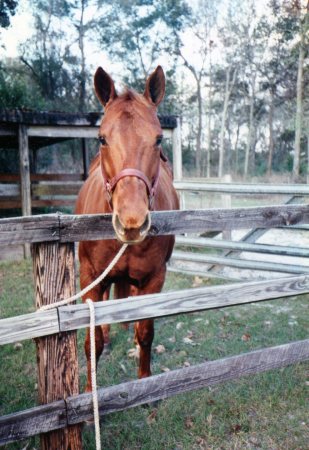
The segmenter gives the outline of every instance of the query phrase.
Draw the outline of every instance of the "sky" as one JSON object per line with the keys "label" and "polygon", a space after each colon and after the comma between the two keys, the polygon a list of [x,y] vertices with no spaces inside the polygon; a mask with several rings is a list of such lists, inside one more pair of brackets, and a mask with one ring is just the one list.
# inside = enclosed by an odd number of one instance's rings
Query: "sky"
{"label": "sky", "polygon": [[6,49],[0,48],[0,56],[17,57],[18,55],[18,44],[24,41],[32,35],[33,22],[31,14],[27,12],[27,2],[24,0],[20,0],[19,4],[17,8],[16,13],[11,19],[11,26],[7,29],[1,29],[1,39],[5,44]]}
{"label": "sky", "polygon": [[[32,15],[28,12],[30,0],[19,0],[16,13],[11,19],[11,26],[7,29],[1,29],[1,43],[5,43],[4,47],[0,45],[0,58],[10,57],[14,58],[19,57],[18,46],[31,37],[34,27]],[[121,69],[109,58],[107,53],[103,51],[99,51],[88,41],[85,41],[87,64],[93,73],[99,65],[103,66],[109,73],[117,74]],[[183,41],[185,45],[183,49],[183,53],[187,59],[194,63],[195,67],[199,67],[201,60],[198,50],[198,46],[194,39],[196,39],[192,30],[186,30]],[[258,15],[265,11],[265,6],[268,0],[260,0],[256,4],[256,10]],[[166,57],[155,62],[161,64],[163,68],[168,67],[169,62]],[[88,8],[88,14],[96,15],[96,9],[94,6],[93,9]],[[197,0],[191,0],[190,5],[197,4]],[[186,77],[191,78],[191,74],[186,71]],[[216,60],[216,55],[213,54],[212,58]],[[215,0],[204,0],[207,1],[217,1]],[[218,57],[222,58],[221,53]],[[220,48],[217,52],[220,53]],[[222,13],[224,14],[224,7]]]}

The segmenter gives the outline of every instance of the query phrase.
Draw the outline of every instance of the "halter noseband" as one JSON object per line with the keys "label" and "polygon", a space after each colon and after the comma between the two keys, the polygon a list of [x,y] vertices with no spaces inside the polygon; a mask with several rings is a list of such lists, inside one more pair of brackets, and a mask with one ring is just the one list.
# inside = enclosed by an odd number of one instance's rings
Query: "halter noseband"
{"label": "halter noseband", "polygon": [[[135,177],[143,181],[146,187],[149,203],[149,209],[152,209],[155,195],[158,184],[160,171],[160,160],[159,162],[156,174],[152,183],[149,179],[144,173],[137,169],[131,168],[126,168],[122,170],[110,180],[107,178],[101,158],[101,168],[104,184],[108,199],[108,203],[112,211],[112,196],[117,184],[122,178],[129,177]],[[161,150],[160,157],[166,161],[166,157]]]}

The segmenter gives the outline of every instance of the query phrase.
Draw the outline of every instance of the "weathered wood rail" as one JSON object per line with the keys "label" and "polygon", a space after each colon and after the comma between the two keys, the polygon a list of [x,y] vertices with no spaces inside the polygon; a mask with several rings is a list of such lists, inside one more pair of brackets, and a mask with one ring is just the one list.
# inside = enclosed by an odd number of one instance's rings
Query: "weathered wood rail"
{"label": "weathered wood rail", "polygon": [[[301,362],[309,359],[309,339],[288,344],[268,348],[217,360],[182,369],[174,370],[170,372],[105,388],[98,389],[99,411],[101,416],[151,402],[168,398],[178,394],[191,391],[237,379],[241,377],[255,374]],[[20,413],[7,415],[0,418],[0,445],[27,438],[40,433],[44,433],[65,428],[69,425],[75,425],[93,418],[92,403],[92,394],[81,394],[79,395],[45,405],[29,409]]]}
{"label": "weathered wood rail", "polygon": [[[111,222],[111,215],[75,216],[54,214],[49,215],[0,220],[0,244],[34,243],[34,270],[36,278],[37,306],[45,302],[51,303],[65,297],[72,289],[72,285],[67,283],[75,277],[72,259],[74,241],[115,238]],[[226,381],[280,367],[309,359],[309,339],[222,359],[128,383],[99,390],[100,415],[106,414]],[[309,276],[303,273],[301,275],[256,282],[244,282],[143,296],[98,304],[95,305],[96,324],[123,322],[233,306],[309,293]],[[90,393],[78,395],[76,386],[77,366],[70,359],[58,367],[58,357],[53,355],[53,367],[46,365],[41,357],[40,377],[46,380],[51,376],[59,382],[66,370],[63,364],[73,364],[70,368],[73,381],[63,380],[64,384],[74,386],[74,393],[59,389],[55,397],[49,390],[49,383],[39,383],[40,397],[47,404],[0,418],[0,446],[41,432],[41,449],[56,450],[81,447],[79,424],[92,417],[92,401]],[[172,234],[258,227],[267,228],[309,224],[309,205],[282,205],[268,207],[157,212],[152,213],[152,226],[149,235]],[[37,351],[44,355],[44,345],[54,346],[60,331],[62,337],[56,346],[61,347],[69,336],[72,340],[72,355],[76,351],[74,340],[75,330],[89,325],[89,312],[87,307],[81,304],[61,307],[53,310],[32,313],[17,317],[0,320],[0,344],[31,338],[37,338]],[[61,356],[63,349],[57,348],[56,352]],[[43,266],[49,269],[43,272]]]}
{"label": "weathered wood rail", "polygon": [[229,250],[245,252],[260,253],[274,255],[305,257],[309,257],[309,247],[300,247],[298,246],[294,247],[279,245],[259,244],[241,241],[230,241],[221,239],[217,239],[198,237],[200,238],[178,236],[176,239],[176,245],[181,246],[185,246],[199,248],[209,248]]}
{"label": "weathered wood rail", "polygon": [[[155,318],[173,315],[207,310],[246,304],[309,293],[309,276],[300,276],[273,280],[236,283],[226,285],[206,287],[133,297],[117,300],[117,302],[100,302],[95,305],[95,317],[97,325],[139,320],[149,318]],[[89,326],[89,308],[83,304],[69,306],[62,306],[52,310],[40,311],[10,318],[0,320],[0,345],[20,341],[26,339],[39,337],[61,332],[71,331]]]}
{"label": "weathered wood rail", "polygon": [[[152,225],[149,231],[150,236],[166,234],[174,234],[209,231],[220,231],[230,229],[243,229],[255,227],[266,228],[272,228],[309,223],[309,205],[281,205],[277,206],[242,208],[173,211],[151,212]],[[115,237],[110,214],[90,215],[79,216],[75,215],[50,214],[6,219],[0,219],[0,245],[18,244],[40,242],[71,242],[83,240],[110,239]]]}
{"label": "weathered wood rail", "polygon": [[189,180],[176,180],[174,183],[175,188],[179,191],[204,192],[236,194],[242,194],[257,195],[261,194],[276,195],[278,194],[283,195],[296,195],[300,196],[305,195],[309,195],[309,186],[306,184],[275,184],[233,183],[226,183],[222,182],[214,183],[207,183],[200,181],[194,181],[194,178]]}

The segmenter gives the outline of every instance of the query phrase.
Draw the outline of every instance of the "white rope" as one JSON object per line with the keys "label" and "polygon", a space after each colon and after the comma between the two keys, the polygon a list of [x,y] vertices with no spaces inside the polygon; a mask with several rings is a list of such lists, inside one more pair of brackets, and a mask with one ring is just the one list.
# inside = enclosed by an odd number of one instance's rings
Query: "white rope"
{"label": "white rope", "polygon": [[95,434],[96,450],[101,450],[101,440],[100,431],[99,412],[97,391],[96,365],[96,358],[95,335],[95,310],[93,302],[91,299],[87,299],[86,302],[88,304],[90,315],[90,343],[91,365],[91,380],[92,390],[93,406],[93,410],[95,430]]}
{"label": "white rope", "polygon": [[92,283],[76,294],[70,297],[48,305],[41,306],[37,311],[43,311],[55,308],[61,306],[66,305],[80,298],[87,293],[104,279],[118,261],[128,246],[128,244],[123,244],[119,251],[107,267],[98,278],[93,281]]}

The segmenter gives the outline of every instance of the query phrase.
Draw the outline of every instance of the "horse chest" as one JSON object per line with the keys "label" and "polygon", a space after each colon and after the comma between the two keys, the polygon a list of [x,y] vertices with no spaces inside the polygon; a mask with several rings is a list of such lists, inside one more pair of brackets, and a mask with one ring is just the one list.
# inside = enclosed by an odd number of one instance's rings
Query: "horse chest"
{"label": "horse chest", "polygon": [[[164,268],[167,259],[169,246],[167,242],[163,246],[160,238],[155,241],[145,242],[137,246],[129,246],[116,265],[112,269],[108,277],[112,279],[115,278],[119,279],[123,278],[135,280],[139,283],[153,274],[159,272]],[[106,245],[107,241],[97,241],[96,248],[93,248],[91,253],[90,258],[95,267],[95,271],[99,274],[104,270],[116,254],[119,249],[119,244],[115,241],[111,241]],[[164,241],[169,239],[165,237]]]}

